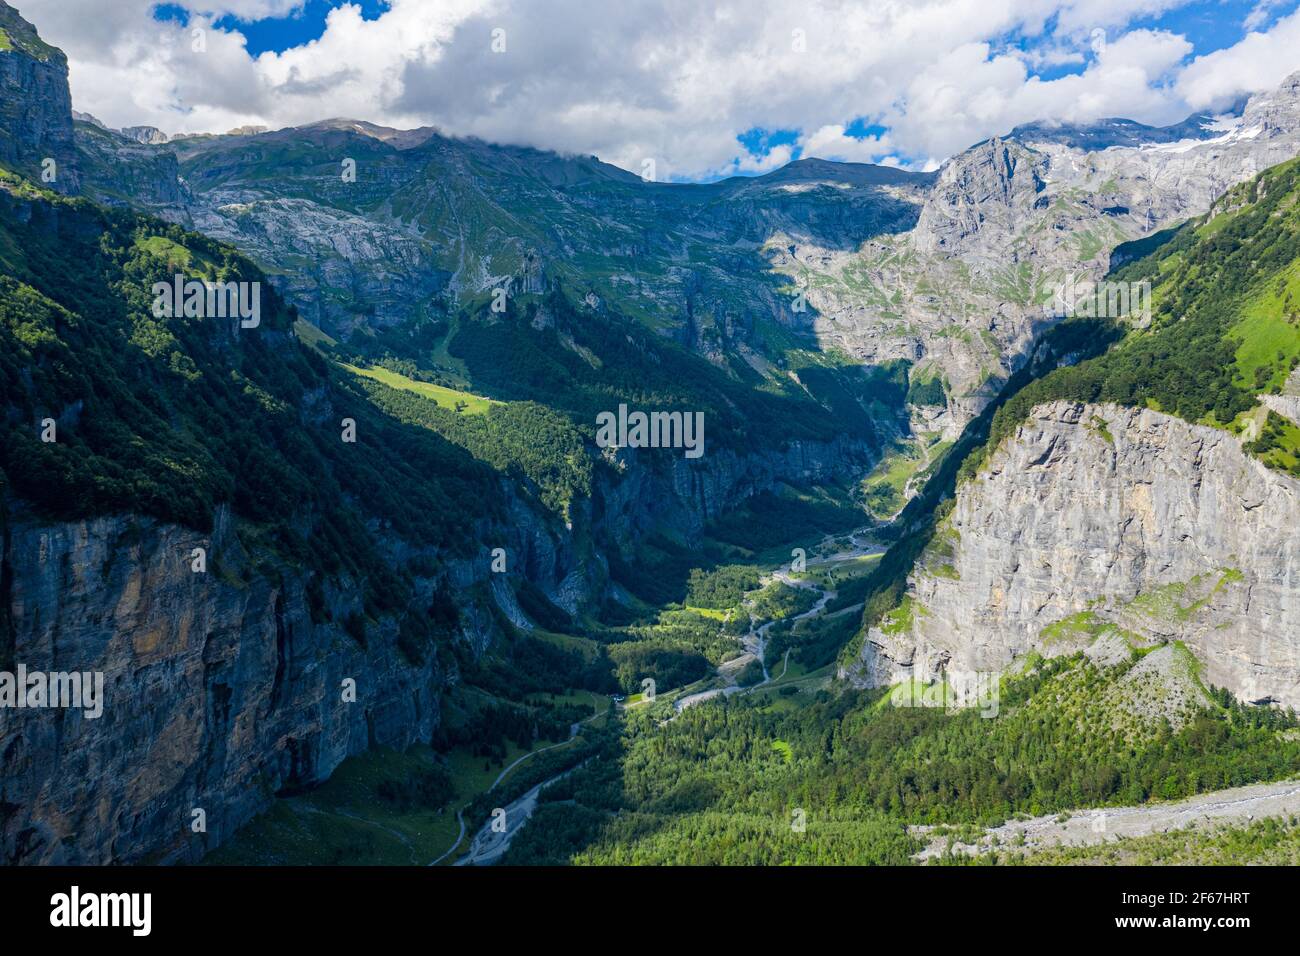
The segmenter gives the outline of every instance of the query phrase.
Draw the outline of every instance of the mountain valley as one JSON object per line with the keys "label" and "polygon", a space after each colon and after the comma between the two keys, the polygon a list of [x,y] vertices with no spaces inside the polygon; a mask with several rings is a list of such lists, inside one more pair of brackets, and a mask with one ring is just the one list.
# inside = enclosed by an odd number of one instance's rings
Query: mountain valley
{"label": "mountain valley", "polygon": [[[141,126],[115,130],[72,107],[65,56],[0,1],[0,670],[102,673],[105,711],[0,708],[0,860],[7,864],[737,865],[1092,862],[1112,851],[1127,861],[1254,862],[1294,857],[1294,805],[1274,800],[1264,821],[1232,813],[1177,846],[1153,828],[1115,831],[1121,851],[1066,846],[1069,814],[1159,816],[1237,786],[1279,787],[1300,773],[1300,72],[1229,111],[1158,128],[1124,120],[1020,125],[924,171],[804,158],[762,175],[661,183],[596,159],[342,118],[282,129],[178,136]],[[154,289],[178,276],[260,289],[260,321],[157,312]],[[702,417],[704,453],[600,441],[597,418],[624,409]]]}

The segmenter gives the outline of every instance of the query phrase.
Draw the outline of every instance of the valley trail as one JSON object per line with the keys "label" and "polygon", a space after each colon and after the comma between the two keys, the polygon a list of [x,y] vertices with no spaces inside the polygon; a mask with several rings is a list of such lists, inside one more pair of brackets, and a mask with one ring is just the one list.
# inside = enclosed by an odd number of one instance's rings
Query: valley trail
{"label": "valley trail", "polygon": [[[717,697],[749,692],[765,686],[773,681],[765,662],[768,633],[776,621],[770,621],[741,636],[741,642],[746,654],[723,664],[718,669],[719,676],[727,679],[752,659],[756,659],[763,667],[763,681],[746,687],[733,683],[680,697],[674,704],[675,711],[680,714],[684,709]],[[849,534],[850,549],[807,560],[807,568],[826,567],[864,557],[882,553],[887,549],[863,536],[873,528],[861,528]],[[806,611],[789,619],[792,624],[822,614],[827,604],[838,595],[835,590],[821,588],[811,580],[793,577],[789,571],[778,568],[762,580],[763,585],[775,580],[790,587],[817,591],[820,595],[816,603]],[[818,547],[824,547],[837,536],[828,535]],[[787,669],[789,655],[787,651],[784,664]],[[777,679],[785,674],[784,667]]]}
{"label": "valley trail", "polygon": [[[454,866],[477,865],[490,865],[499,861],[520,829],[536,809],[538,797],[542,789],[573,772],[575,766],[534,786],[518,798],[503,808],[506,827],[504,831],[493,831],[493,820],[489,819],[474,836],[468,852],[455,862]],[[571,725],[569,736],[565,741],[532,751],[520,757],[505,768],[488,789],[495,789],[509,772],[520,763],[536,755],[570,743],[579,733],[582,725],[608,712],[597,707],[593,715]],[[457,814],[462,834],[453,847],[429,865],[437,865],[460,846],[464,833],[463,810]]]}

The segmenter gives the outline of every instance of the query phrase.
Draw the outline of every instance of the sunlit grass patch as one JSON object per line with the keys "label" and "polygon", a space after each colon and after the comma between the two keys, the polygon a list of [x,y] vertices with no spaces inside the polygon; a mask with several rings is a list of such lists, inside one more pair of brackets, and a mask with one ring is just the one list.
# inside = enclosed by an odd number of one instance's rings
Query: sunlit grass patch
{"label": "sunlit grass patch", "polygon": [[379,382],[392,388],[412,392],[437,403],[440,407],[470,415],[482,414],[498,402],[466,392],[412,379],[398,373],[382,368],[364,368],[342,363],[342,367],[353,373]]}

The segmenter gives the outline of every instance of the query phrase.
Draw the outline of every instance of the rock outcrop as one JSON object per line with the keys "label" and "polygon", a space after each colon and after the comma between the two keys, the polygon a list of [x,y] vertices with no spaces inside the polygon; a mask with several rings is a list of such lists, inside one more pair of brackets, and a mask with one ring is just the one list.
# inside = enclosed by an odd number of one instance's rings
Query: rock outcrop
{"label": "rock outcrop", "polygon": [[119,132],[124,137],[138,143],[148,145],[161,145],[169,141],[169,136],[155,127],[149,126],[131,126],[122,128]]}
{"label": "rock outcrop", "polygon": [[[322,782],[345,757],[378,745],[402,748],[429,738],[440,722],[439,696],[446,679],[434,657],[415,667],[397,649],[395,628],[371,628],[363,645],[340,626],[352,595],[326,595],[336,614],[332,623],[310,608],[304,575],[284,566],[274,576],[255,569],[225,511],[211,535],[123,515],[58,525],[38,524],[20,512],[9,514],[2,552],[12,658],[31,672],[96,672],[104,674],[103,714],[95,719],[76,709],[0,709],[0,860],[6,863],[95,864],[195,860],[266,806],[275,792]],[[193,571],[193,548],[207,550],[205,572]],[[347,680],[355,681],[355,703],[347,698]],[[196,810],[201,810],[204,832],[195,832]]]}
{"label": "rock outcrop", "polygon": [[171,150],[138,142],[95,122],[79,120],[75,127],[75,141],[82,178],[83,193],[101,204],[142,209],[174,222],[184,222],[183,203],[188,194],[180,175],[177,157]]}
{"label": "rock outcrop", "polygon": [[74,146],[67,62],[64,52],[43,42],[32,27],[8,4],[0,2],[0,161],[16,167],[54,190],[71,194],[78,192],[80,179]]}
{"label": "rock outcrop", "polygon": [[916,249],[928,253],[943,251],[974,254],[989,262],[1008,253],[1007,245],[1036,217],[1035,212],[1046,205],[1044,194],[1049,165],[1047,157],[1014,141],[995,138],[973,147],[945,166],[923,208],[914,232]]}
{"label": "rock outcrop", "polygon": [[803,485],[863,474],[878,456],[860,442],[843,439],[828,443],[791,442],[786,446],[741,456],[727,450],[712,451],[697,461],[688,461],[676,453],[667,454],[634,449],[620,449],[618,457],[624,469],[618,479],[599,481],[593,496],[599,530],[612,542],[632,543],[655,530],[668,530],[693,545],[699,541],[706,525],[760,492],[776,490],[783,482]]}
{"label": "rock outcrop", "polygon": [[358,328],[375,330],[413,319],[447,286],[451,275],[439,267],[419,229],[296,197],[253,198],[241,190],[208,192],[203,202],[185,204],[186,225],[215,239],[228,242],[276,271],[273,278],[282,294],[295,303],[304,318],[338,338],[345,338]]}
{"label": "rock outcrop", "polygon": [[903,605],[867,633],[860,659],[844,673],[859,684],[882,685],[911,677],[932,678],[944,670],[1003,672],[1031,651],[1051,655],[1086,647],[1098,639],[1120,637],[1136,647],[1181,640],[1202,664],[1205,683],[1228,688],[1245,700],[1300,705],[1300,482],[1270,469],[1245,453],[1234,435],[1148,410],[1058,402],[1036,408],[1029,419],[991,455],[982,473],[959,489],[954,507],[915,569]]}
{"label": "rock outcrop", "polygon": [[807,235],[782,246],[772,265],[806,290],[814,331],[824,346],[835,346],[871,365],[898,359],[938,369],[948,382],[949,438],[987,405],[1001,383],[1024,361],[1042,328],[1061,317],[1055,295],[1062,286],[1099,279],[1111,266],[1110,252],[1120,243],[1144,237],[1206,211],[1230,187],[1300,153],[1300,76],[1297,72],[1274,90],[1252,96],[1239,116],[1197,117],[1162,131],[1107,119],[1092,128],[1030,124],[952,156],[942,167],[912,229],[897,235],[862,233],[855,245],[838,245]]}

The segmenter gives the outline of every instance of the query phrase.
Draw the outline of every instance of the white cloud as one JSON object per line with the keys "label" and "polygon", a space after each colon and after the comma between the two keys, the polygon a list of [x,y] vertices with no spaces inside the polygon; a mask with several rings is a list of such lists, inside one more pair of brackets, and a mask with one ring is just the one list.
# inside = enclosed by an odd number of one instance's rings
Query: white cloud
{"label": "white cloud", "polygon": [[772,171],[790,162],[793,156],[793,148],[786,143],[772,148],[760,156],[746,155],[741,157],[735,164],[734,171],[740,173],[760,174]]}
{"label": "white cloud", "polygon": [[967,44],[957,49],[914,78],[908,86],[902,107],[884,121],[910,154],[948,155],[974,142],[1038,119],[1082,122],[1117,114],[1152,123],[1172,122],[1187,111],[1170,96],[1161,79],[1191,51],[1187,41],[1170,33],[1141,30],[1127,33],[1107,46],[1085,71],[1046,82],[1030,75],[1020,58],[1009,54],[993,55],[986,44]]}
{"label": "white cloud", "polygon": [[1252,32],[1235,45],[1197,58],[1181,74],[1178,81],[1178,91],[1181,98],[1197,109],[1223,108],[1242,95],[1274,88],[1285,78],[1300,68],[1300,10],[1278,21],[1268,33]]}
{"label": "white cloud", "polygon": [[1255,31],[1267,24],[1279,7],[1285,6],[1286,0],[1259,0],[1243,22],[1244,28],[1249,31]]}
{"label": "white cloud", "polygon": [[847,135],[845,126],[838,124],[828,124],[801,138],[802,156],[850,162],[879,163],[890,154],[892,147],[888,135],[855,137]]}
{"label": "white cloud", "polygon": [[[323,37],[297,48],[251,58],[239,34],[210,28],[228,11],[248,17],[297,9],[301,0],[192,0],[209,13],[190,24],[208,28],[206,53],[191,52],[189,28],[151,20],[152,0],[25,0],[22,11],[70,55],[74,104],[113,125],[152,124],[169,131],[218,131],[253,122],[276,127],[343,115],[396,126],[435,125],[449,132],[597,156],[637,172],[652,157],[661,176],[763,170],[790,158],[789,147],[750,157],[736,143],[748,128],[797,129],[804,154],[843,159],[927,163],[1032,119],[1084,120],[1118,114],[1149,122],[1175,121],[1195,107],[1274,82],[1296,65],[1295,16],[1186,67],[1188,41],[1169,32],[1130,28],[1135,19],[1159,14],[1188,0],[772,0],[760,5],[744,0],[546,0],[393,0],[388,11],[367,22],[352,5],[331,11]],[[891,128],[882,140],[846,136],[845,125],[859,118]],[[1032,67],[1086,62],[1083,72],[1045,81],[1031,74]],[[505,53],[491,49],[495,29],[504,30]],[[1108,40],[1100,56],[1092,45],[1099,34]]]}

